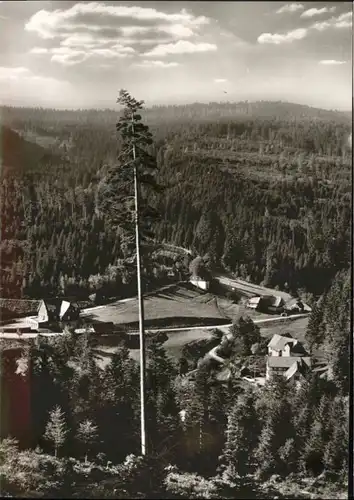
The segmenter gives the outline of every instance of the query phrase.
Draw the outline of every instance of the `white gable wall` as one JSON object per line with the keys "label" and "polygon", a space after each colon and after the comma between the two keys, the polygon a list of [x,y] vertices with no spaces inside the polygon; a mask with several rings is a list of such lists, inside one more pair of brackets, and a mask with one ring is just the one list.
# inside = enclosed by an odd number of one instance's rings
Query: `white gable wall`
{"label": "white gable wall", "polygon": [[42,301],[38,313],[37,320],[38,318],[38,323],[44,323],[48,321],[48,312],[44,301]]}

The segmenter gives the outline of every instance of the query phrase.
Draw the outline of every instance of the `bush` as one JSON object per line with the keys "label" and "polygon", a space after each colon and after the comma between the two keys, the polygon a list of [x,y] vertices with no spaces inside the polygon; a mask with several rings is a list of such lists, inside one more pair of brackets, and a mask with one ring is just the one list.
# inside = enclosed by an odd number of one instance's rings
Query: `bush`
{"label": "bush", "polygon": [[65,462],[61,461],[50,455],[42,454],[40,449],[19,451],[17,441],[12,439],[4,439],[0,445],[0,469],[1,485],[2,495],[7,493],[18,495],[27,494],[32,491],[44,494],[52,493],[61,489],[65,480]]}
{"label": "bush", "polygon": [[194,473],[183,473],[174,471],[169,473],[168,473],[164,481],[164,486],[165,486],[167,495],[168,495],[170,499],[172,494],[174,498],[201,498],[210,499],[219,497],[217,485],[212,480],[208,480]]}

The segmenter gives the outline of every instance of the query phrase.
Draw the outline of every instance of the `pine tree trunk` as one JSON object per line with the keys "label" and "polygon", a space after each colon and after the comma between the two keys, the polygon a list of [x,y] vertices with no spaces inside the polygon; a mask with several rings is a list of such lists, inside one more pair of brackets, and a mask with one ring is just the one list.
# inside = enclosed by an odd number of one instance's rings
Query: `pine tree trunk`
{"label": "pine tree trunk", "polygon": [[140,351],[140,398],[141,420],[141,453],[144,457],[146,453],[146,441],[145,418],[145,353],[144,317],[144,306],[141,285],[141,271],[140,244],[139,221],[139,194],[138,175],[136,163],[136,157],[135,146],[133,146],[134,174],[135,213],[135,224],[136,246],[137,276],[139,311],[139,329]]}

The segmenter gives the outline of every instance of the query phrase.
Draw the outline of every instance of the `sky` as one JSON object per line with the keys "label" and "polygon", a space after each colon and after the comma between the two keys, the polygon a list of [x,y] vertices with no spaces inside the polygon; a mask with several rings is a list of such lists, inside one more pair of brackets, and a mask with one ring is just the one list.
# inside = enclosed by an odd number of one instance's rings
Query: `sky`
{"label": "sky", "polygon": [[147,106],[158,104],[182,104],[190,102],[280,100],[329,109],[350,110],[352,106],[353,71],[352,66],[352,2],[225,2],[221,1],[205,2],[162,1],[154,2],[116,2],[107,0],[99,2],[49,1],[0,1],[0,104],[65,108],[115,108],[117,95],[121,88],[127,89],[136,99],[143,99]]}

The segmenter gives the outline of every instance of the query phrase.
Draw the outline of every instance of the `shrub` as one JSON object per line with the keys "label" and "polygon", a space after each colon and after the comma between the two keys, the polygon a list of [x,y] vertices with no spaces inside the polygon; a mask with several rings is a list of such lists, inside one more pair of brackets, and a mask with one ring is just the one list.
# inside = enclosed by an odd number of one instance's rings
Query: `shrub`
{"label": "shrub", "polygon": [[212,480],[208,480],[194,473],[184,473],[173,471],[168,473],[164,481],[164,485],[166,489],[166,493],[170,496],[171,494],[175,498],[203,498],[207,499],[218,498],[218,489],[216,484]]}

